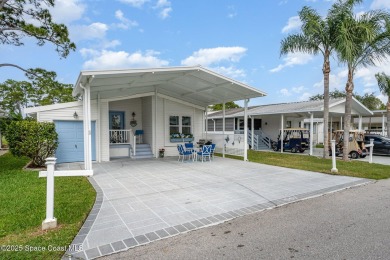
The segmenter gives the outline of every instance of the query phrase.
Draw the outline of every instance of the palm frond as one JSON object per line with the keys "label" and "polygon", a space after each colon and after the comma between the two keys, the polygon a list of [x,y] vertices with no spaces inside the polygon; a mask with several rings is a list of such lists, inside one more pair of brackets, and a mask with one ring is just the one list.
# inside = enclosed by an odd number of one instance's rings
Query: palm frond
{"label": "palm frond", "polygon": [[302,34],[292,34],[294,35],[290,35],[281,41],[281,45],[280,54],[283,55],[292,52],[292,53],[297,52],[302,52],[312,54],[316,54],[321,51],[318,45],[319,44],[316,44],[315,40]]}
{"label": "palm frond", "polygon": [[383,71],[382,73],[377,73],[375,76],[377,80],[378,84],[378,86],[380,90],[383,95],[388,95],[386,96],[390,97],[390,76],[386,75]]}

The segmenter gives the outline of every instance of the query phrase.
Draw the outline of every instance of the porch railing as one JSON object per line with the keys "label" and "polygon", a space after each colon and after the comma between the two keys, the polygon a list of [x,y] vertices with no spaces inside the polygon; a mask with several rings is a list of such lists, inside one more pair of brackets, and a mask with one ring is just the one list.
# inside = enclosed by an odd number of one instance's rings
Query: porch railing
{"label": "porch railing", "polygon": [[130,144],[132,149],[131,156],[135,156],[136,154],[136,137],[132,129],[128,130],[109,130],[109,136],[111,145],[112,144]]}

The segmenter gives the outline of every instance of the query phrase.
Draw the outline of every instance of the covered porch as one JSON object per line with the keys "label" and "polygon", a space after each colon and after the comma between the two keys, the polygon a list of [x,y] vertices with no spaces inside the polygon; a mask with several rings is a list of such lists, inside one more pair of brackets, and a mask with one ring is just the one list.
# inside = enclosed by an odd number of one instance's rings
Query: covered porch
{"label": "covered porch", "polygon": [[[73,94],[83,96],[82,113],[84,144],[84,169],[92,170],[93,149],[92,126],[91,121],[96,118],[96,162],[109,161],[114,158],[129,157],[137,158],[141,154],[136,146],[145,145],[149,148],[148,157],[139,158],[157,158],[160,149],[164,149],[166,156],[177,155],[176,142],[184,142],[188,136],[194,141],[206,138],[205,128],[207,116],[206,112],[209,105],[231,101],[244,100],[247,108],[249,99],[264,96],[264,92],[201,67],[191,67],[163,68],[101,71],[85,71],[81,72],[74,89]],[[175,140],[171,139],[174,134],[180,134],[182,138]],[[137,132],[143,134],[137,136]]]}

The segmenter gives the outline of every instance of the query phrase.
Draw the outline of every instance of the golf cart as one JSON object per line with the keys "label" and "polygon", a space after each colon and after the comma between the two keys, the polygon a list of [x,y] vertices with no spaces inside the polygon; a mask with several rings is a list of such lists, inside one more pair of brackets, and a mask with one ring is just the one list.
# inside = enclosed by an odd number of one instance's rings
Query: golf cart
{"label": "golf cart", "polygon": [[281,140],[283,140],[283,150],[290,150],[292,154],[293,153],[297,153],[298,152],[303,153],[307,148],[308,150],[309,146],[310,133],[308,129],[300,128],[288,128],[283,130],[283,135],[280,130],[280,132],[278,137],[278,141],[272,143],[272,148],[275,152],[281,149]]}
{"label": "golf cart", "polygon": [[[347,152],[351,157],[351,159],[364,158],[365,158],[368,153],[364,143],[365,138],[364,137],[365,133],[363,132],[365,131],[351,130],[349,132],[349,143]],[[344,130],[337,130],[332,133],[332,140],[336,140],[336,153],[335,151],[336,156],[337,156],[343,153],[344,149],[343,144]],[[329,154],[332,155],[331,146],[330,144],[329,149]]]}

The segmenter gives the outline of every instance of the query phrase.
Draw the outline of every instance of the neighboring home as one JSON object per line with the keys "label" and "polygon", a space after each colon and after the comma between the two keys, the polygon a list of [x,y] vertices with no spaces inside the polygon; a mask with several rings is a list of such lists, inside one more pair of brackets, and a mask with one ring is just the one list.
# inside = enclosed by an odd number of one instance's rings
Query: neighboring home
{"label": "neighboring home", "polygon": [[[291,128],[304,128],[311,129],[312,144],[319,143],[323,143],[323,100],[317,101],[310,101],[264,105],[248,107],[248,112],[249,120],[248,125],[249,129],[248,142],[254,149],[270,149],[270,144],[269,140],[277,140],[280,129]],[[225,140],[227,148],[237,148],[242,142],[242,138],[241,133],[244,129],[244,108],[225,110],[225,129],[223,129],[223,111],[211,112],[208,116],[208,137],[214,140],[230,134],[229,141]],[[331,99],[329,106],[329,115],[330,131],[333,129],[342,129],[343,119],[345,108],[345,97],[338,99]],[[372,116],[372,112],[357,100],[353,97],[352,104],[352,117],[359,117],[360,126],[355,127],[362,129],[362,116]]]}
{"label": "neighboring home", "polygon": [[[54,122],[59,136],[59,146],[56,152],[57,162],[69,162],[84,161],[86,170],[92,170],[92,161],[102,162],[121,157],[143,158],[148,157],[158,157],[160,149],[164,149],[167,156],[178,155],[176,144],[192,139],[196,141],[205,137],[206,110],[209,105],[230,101],[245,100],[246,105],[249,99],[264,96],[264,92],[199,66],[194,67],[186,67],[85,71],[81,72],[74,87],[73,95],[82,95],[83,101],[50,105],[25,109],[25,113],[35,117],[39,121]],[[177,133],[183,134],[180,139],[172,137],[177,137]]]}
{"label": "neighboring home", "polygon": [[[367,132],[378,134],[385,136],[387,136],[388,127],[387,118],[387,111],[385,110],[373,110],[373,115],[369,116],[363,118],[362,125],[363,123],[363,129]],[[355,119],[354,121],[355,125],[357,123],[357,119]]]}

